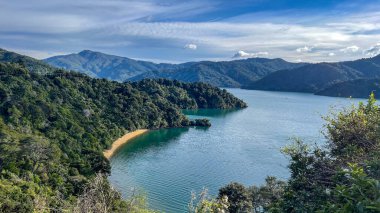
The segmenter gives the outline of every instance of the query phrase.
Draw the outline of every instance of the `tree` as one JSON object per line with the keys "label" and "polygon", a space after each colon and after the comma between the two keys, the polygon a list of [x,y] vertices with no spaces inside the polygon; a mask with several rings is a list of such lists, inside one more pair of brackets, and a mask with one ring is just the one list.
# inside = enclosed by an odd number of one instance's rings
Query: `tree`
{"label": "tree", "polygon": [[322,211],[319,212],[334,212],[338,213],[353,212],[363,212],[374,213],[380,211],[380,181],[370,177],[365,173],[363,168],[362,168],[356,164],[349,164],[349,169],[341,171],[339,175],[346,180],[346,184],[340,184],[327,193],[331,194],[331,199],[325,204],[321,207]]}
{"label": "tree", "polygon": [[226,196],[228,199],[229,207],[228,209],[230,213],[235,213],[250,212],[252,208],[251,200],[247,191],[244,185],[235,182],[227,185],[219,189],[218,199],[222,199]]}
{"label": "tree", "polygon": [[265,181],[265,185],[259,187],[255,186],[252,186],[247,189],[249,195],[251,199],[254,212],[260,212],[267,211],[272,208],[272,211],[277,208],[277,204],[281,201],[284,194],[284,189],[286,185],[286,182],[278,180],[277,179],[276,177],[268,176]]}
{"label": "tree", "polygon": [[191,200],[188,206],[188,212],[191,213],[224,213],[228,212],[229,203],[228,202],[228,197],[224,196],[220,199],[212,199],[208,197],[208,193],[207,189],[203,189],[201,193],[199,193],[198,197],[197,195],[194,191],[191,196]]}
{"label": "tree", "polygon": [[119,202],[123,202],[120,200],[121,197],[119,193],[110,185],[105,176],[99,173],[89,182],[89,183],[84,190],[82,194],[78,198],[78,202],[74,212],[83,213],[107,213],[111,212],[122,211],[118,208],[120,204]]}

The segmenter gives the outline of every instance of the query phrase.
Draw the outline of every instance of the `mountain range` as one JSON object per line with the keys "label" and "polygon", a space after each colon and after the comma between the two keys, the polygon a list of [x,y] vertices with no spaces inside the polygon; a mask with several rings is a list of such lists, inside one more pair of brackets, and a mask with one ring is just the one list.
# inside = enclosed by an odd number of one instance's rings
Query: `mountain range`
{"label": "mountain range", "polygon": [[[380,55],[375,57],[351,61],[331,63],[325,63],[309,64],[293,69],[285,69],[272,73],[257,81],[249,85],[244,86],[244,88],[249,89],[297,92],[305,92],[322,94],[321,91],[325,90],[323,94],[329,95],[328,91],[332,91],[335,84],[340,84],[340,88],[344,85],[351,85],[351,87],[358,84],[341,84],[339,83],[361,79],[376,79],[380,78]],[[330,88],[329,90],[325,89]]]}
{"label": "mountain range", "polygon": [[174,79],[186,82],[203,82],[212,84],[221,87],[240,87],[251,83],[273,72],[283,69],[290,69],[302,66],[302,63],[291,63],[281,59],[252,58],[241,60],[214,62],[209,61],[191,62],[179,64],[155,63],[136,60],[124,57],[110,55],[98,52],[88,50],[84,50],[76,54],[72,54],[52,57],[44,60],[47,63],[53,66],[85,73],[92,77],[105,78],[118,81],[125,81],[129,80],[134,81],[149,78],[161,78]]}
{"label": "mountain range", "polygon": [[367,98],[369,94],[380,90],[380,55],[374,57],[350,61],[330,63],[293,63],[280,59],[253,58],[241,60],[214,62],[209,61],[191,62],[179,64],[155,63],[127,58],[118,56],[114,56],[88,50],[75,54],[51,57],[42,61],[26,56],[0,49],[0,62],[21,62],[31,71],[42,73],[48,73],[53,71],[55,67],[82,72],[90,76],[98,78],[104,78],[117,81],[135,81],[147,78],[162,78],[173,79],[188,82],[205,82],[221,87],[240,87],[246,89],[299,92],[305,92],[329,96],[350,97]]}

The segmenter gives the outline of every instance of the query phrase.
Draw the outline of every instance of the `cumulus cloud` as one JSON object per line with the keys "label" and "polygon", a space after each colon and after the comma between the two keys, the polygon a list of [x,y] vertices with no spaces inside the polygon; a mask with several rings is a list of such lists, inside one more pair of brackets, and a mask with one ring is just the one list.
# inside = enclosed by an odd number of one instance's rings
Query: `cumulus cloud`
{"label": "cumulus cloud", "polygon": [[241,50],[237,52],[233,57],[234,58],[247,58],[264,57],[269,55],[269,53],[267,52],[261,52],[249,53]]}
{"label": "cumulus cloud", "polygon": [[189,43],[191,44],[187,44],[183,47],[186,49],[196,50],[197,49],[197,45],[195,44]]}
{"label": "cumulus cloud", "polygon": [[336,55],[335,53],[331,52],[327,55],[331,57],[332,57]]}
{"label": "cumulus cloud", "polygon": [[372,57],[380,54],[380,43],[378,43],[368,49],[364,51],[366,55],[370,56]]}
{"label": "cumulus cloud", "polygon": [[354,45],[353,46],[349,46],[345,48],[340,49],[341,52],[348,53],[354,53],[358,52],[360,48],[358,46]]}
{"label": "cumulus cloud", "polygon": [[313,47],[303,46],[305,47],[298,48],[297,47],[296,52],[301,53],[307,52],[311,52],[312,51],[314,47]]}

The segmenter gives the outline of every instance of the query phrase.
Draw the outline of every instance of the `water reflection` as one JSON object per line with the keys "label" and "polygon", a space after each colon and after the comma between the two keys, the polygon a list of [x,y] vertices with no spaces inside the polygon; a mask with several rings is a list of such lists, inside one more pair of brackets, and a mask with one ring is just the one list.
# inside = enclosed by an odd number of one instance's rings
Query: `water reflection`
{"label": "water reflection", "polygon": [[148,150],[157,149],[161,149],[170,144],[170,142],[176,140],[183,134],[189,131],[189,128],[172,128],[169,129],[152,130],[132,140],[118,150],[112,158],[112,162],[118,161],[118,159],[124,159],[132,157],[142,152],[146,152]]}
{"label": "water reflection", "polygon": [[231,115],[236,112],[239,111],[241,111],[241,109],[237,110],[238,109],[219,110],[221,109],[193,109],[191,110],[187,109],[189,110],[184,110],[182,111],[185,115],[196,116],[216,117],[218,117],[224,118],[228,115]]}

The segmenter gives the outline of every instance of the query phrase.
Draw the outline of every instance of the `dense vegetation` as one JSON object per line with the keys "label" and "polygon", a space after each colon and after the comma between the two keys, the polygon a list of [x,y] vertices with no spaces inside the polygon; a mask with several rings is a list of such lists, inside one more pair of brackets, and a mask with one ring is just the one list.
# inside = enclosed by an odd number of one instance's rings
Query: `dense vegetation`
{"label": "dense vegetation", "polygon": [[[182,127],[194,124],[181,113],[181,109],[212,108],[239,108],[246,107],[245,103],[223,90],[201,83],[189,84],[166,80],[147,80],[131,83],[121,83],[100,79],[94,79],[78,73],[59,70],[53,70],[44,76],[30,69],[18,59],[18,63],[0,63],[0,212],[28,212],[59,211],[63,210],[83,212],[127,211],[129,202],[122,201],[119,194],[112,189],[104,178],[95,175],[99,173],[107,175],[110,171],[109,161],[101,154],[117,138],[129,131],[141,128],[149,128]],[[99,190],[109,197],[96,197]]]}
{"label": "dense vegetation", "polygon": [[255,186],[246,187],[238,183],[232,183],[220,189],[218,199],[211,200],[202,195],[198,203],[189,205],[194,212],[218,212],[222,210],[233,213],[239,212],[335,212],[347,213],[352,212],[380,212],[380,109],[372,94],[367,104],[360,104],[333,114],[326,118],[326,133],[327,143],[325,147],[312,147],[299,140],[295,140],[294,144],[283,149],[283,152],[291,158],[289,167],[291,175],[289,180],[285,182],[278,180],[274,177],[267,177],[265,185],[259,187]]}
{"label": "dense vegetation", "polygon": [[[320,91],[333,86],[338,83],[360,79],[376,79],[380,78],[380,55],[375,57],[351,61],[332,63],[325,63],[309,64],[293,69],[285,69],[269,74],[261,79],[251,84],[244,86],[244,88],[251,89],[279,91],[302,92],[317,93]],[[356,89],[363,89],[360,84],[352,84],[349,83],[345,84],[341,84],[337,87],[342,87],[346,86],[354,89],[346,88],[341,88],[340,91],[352,91]],[[366,98],[371,91],[366,90],[366,93],[361,93],[360,98]],[[355,96],[354,92],[351,93],[346,96]]]}
{"label": "dense vegetation", "polygon": [[168,64],[164,63],[158,64],[145,61],[140,61],[118,56],[108,55],[103,53],[86,50],[76,54],[72,54],[52,57],[44,60],[46,62],[56,67],[83,72],[93,77],[104,78],[119,81],[133,80],[135,81],[148,78],[152,79],[163,78],[175,80],[179,80],[185,82],[202,82],[209,83],[215,86],[230,87],[239,87],[250,83],[263,77],[268,74],[281,69],[290,69],[303,65],[299,63],[293,63],[287,62],[281,59],[273,59],[255,58],[244,60],[213,62],[209,61],[182,63],[183,64]]}

